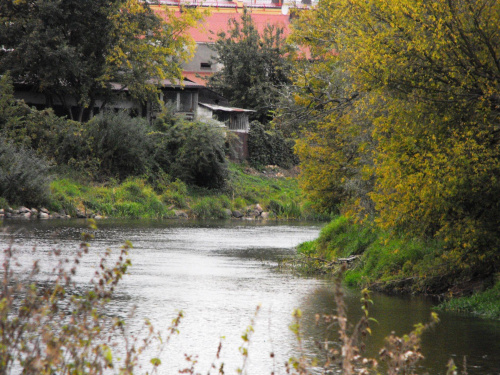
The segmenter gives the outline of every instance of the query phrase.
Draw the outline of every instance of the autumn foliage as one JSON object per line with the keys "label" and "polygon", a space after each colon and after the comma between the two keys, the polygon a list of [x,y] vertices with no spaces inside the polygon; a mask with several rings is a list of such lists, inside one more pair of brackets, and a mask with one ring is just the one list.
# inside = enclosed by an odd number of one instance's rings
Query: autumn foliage
{"label": "autumn foliage", "polygon": [[499,146],[500,82],[500,3],[492,0],[458,1],[324,0],[311,12],[303,13],[294,27],[293,42],[307,46],[311,56],[296,63],[293,80],[296,89],[293,102],[286,107],[293,108],[293,116],[282,114],[299,132],[301,138],[296,147],[302,162],[302,184],[306,192],[326,209],[350,213],[361,219],[372,216],[380,227],[409,237],[438,238],[447,245],[442,261],[451,272],[460,272],[490,274],[498,271],[498,252],[500,225],[500,150]]}

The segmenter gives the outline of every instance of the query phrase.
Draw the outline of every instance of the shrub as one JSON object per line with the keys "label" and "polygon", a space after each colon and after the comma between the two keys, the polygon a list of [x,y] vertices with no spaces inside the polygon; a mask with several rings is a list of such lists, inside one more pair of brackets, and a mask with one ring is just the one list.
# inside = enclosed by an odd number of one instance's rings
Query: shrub
{"label": "shrub", "polygon": [[257,121],[253,121],[250,126],[249,138],[248,140],[249,160],[251,164],[257,168],[268,165],[277,165],[283,168],[289,168],[298,163],[298,157],[293,153],[294,144],[294,140],[286,140],[280,131],[266,131],[263,125]]}
{"label": "shrub", "polygon": [[100,174],[107,177],[114,176],[122,180],[130,176],[136,176],[145,173],[153,167],[152,152],[152,143],[148,134],[151,130],[148,125],[146,120],[141,118],[133,118],[124,112],[112,113],[114,112],[104,112],[87,123],[86,135],[90,140],[92,156],[100,162]]}
{"label": "shrub", "polygon": [[89,156],[90,151],[87,139],[83,134],[84,126],[80,123],[56,116],[52,109],[38,110],[29,107],[22,101],[14,99],[12,85],[8,76],[3,76],[0,81],[0,127],[2,136],[17,146],[33,150],[40,156],[60,164],[65,164],[71,162],[73,167],[86,164],[82,161]]}
{"label": "shrub", "polygon": [[225,219],[229,217],[229,216],[224,207],[223,201],[213,197],[204,197],[195,204],[192,208],[192,210],[196,217],[202,219]]}
{"label": "shrub", "polygon": [[8,201],[14,203],[36,206],[43,205],[49,201],[50,194],[49,185],[51,178],[50,173],[50,164],[43,159],[36,156],[33,151],[22,148],[18,148],[0,138],[0,195]]}
{"label": "shrub", "polygon": [[151,136],[155,145],[154,159],[158,166],[173,177],[178,178],[184,182],[202,187],[219,189],[226,186],[228,175],[228,165],[225,155],[225,139],[223,130],[214,123],[194,122],[186,122],[180,120],[174,123],[162,123],[161,127],[157,124],[163,131],[153,133]]}

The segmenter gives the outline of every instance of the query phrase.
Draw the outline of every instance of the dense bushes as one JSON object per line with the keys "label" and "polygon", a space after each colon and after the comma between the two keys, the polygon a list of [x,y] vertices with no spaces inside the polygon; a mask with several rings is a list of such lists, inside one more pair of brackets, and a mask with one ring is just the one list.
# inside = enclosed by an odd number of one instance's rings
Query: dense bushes
{"label": "dense bushes", "polygon": [[89,140],[92,158],[98,159],[100,167],[100,175],[115,177],[122,180],[129,176],[136,176],[147,172],[152,166],[151,154],[152,148],[152,143],[148,135],[150,129],[145,119],[139,118],[133,118],[123,112],[114,113],[112,112],[107,112],[94,118],[85,125],[86,129],[86,135]]}
{"label": "dense bushes", "polygon": [[45,160],[36,156],[33,151],[27,149],[15,147],[13,144],[7,142],[0,137],[0,196],[9,201],[7,202],[31,205],[43,205],[48,201],[50,176],[49,174],[50,166]]}
{"label": "dense bushes", "polygon": [[125,112],[105,111],[84,124],[58,117],[50,110],[37,110],[14,98],[12,82],[7,74],[0,79],[0,137],[6,141],[1,145],[2,155],[1,197],[13,203],[36,204],[46,201],[48,196],[46,171],[48,167],[46,160],[57,166],[60,171],[68,170],[98,181],[104,182],[114,179],[123,181],[130,177],[145,176],[154,186],[162,184],[163,179],[172,180],[179,179],[187,183],[208,188],[224,188],[228,177],[228,167],[225,154],[225,134],[216,123],[188,122],[165,112],[152,127],[143,118],[133,118]]}
{"label": "dense bushes", "polygon": [[228,175],[228,165],[225,155],[225,138],[224,133],[217,123],[191,122],[179,120],[173,122],[160,119],[155,126],[161,131],[151,134],[154,140],[155,150],[154,158],[159,168],[169,173],[172,177],[181,179],[187,183],[209,188],[224,188]]}
{"label": "dense bushes", "polygon": [[248,140],[249,160],[252,165],[259,167],[269,165],[277,165],[284,168],[289,168],[299,163],[297,157],[293,151],[294,141],[285,139],[280,131],[266,131],[263,125],[257,121],[253,121],[250,126],[249,138]]}

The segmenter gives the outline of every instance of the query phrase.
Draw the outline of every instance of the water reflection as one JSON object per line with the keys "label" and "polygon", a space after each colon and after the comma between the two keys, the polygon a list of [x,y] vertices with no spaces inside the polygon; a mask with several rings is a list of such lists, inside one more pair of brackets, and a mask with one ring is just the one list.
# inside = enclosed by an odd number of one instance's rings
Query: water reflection
{"label": "water reflection", "polygon": [[[332,285],[328,280],[298,277],[274,270],[277,259],[292,253],[298,243],[315,238],[319,230],[318,225],[305,223],[264,224],[251,222],[218,222],[102,221],[95,233],[91,255],[84,261],[85,271],[78,279],[83,286],[90,276],[90,269],[98,261],[100,251],[108,247],[116,249],[127,239],[135,244],[131,254],[133,265],[121,288],[109,307],[108,313],[124,316],[132,306],[137,305],[136,319],[130,322],[132,331],[139,331],[143,317],[149,317],[157,328],[165,330],[180,309],[186,316],[180,327],[181,334],[172,341],[161,359],[165,365],[162,373],[173,374],[185,366],[184,353],[198,355],[199,370],[205,374],[214,358],[221,335],[225,337],[222,355],[227,373],[233,373],[243,360],[237,348],[242,345],[241,335],[253,317],[257,304],[261,306],[250,348],[249,374],[269,374],[274,362],[280,369],[284,361],[296,352],[296,342],[288,327],[292,321],[291,312],[298,306],[305,312],[302,322],[307,350],[313,354],[315,341],[323,339],[326,333],[315,325],[315,313],[334,313]],[[467,318],[451,314],[441,314],[442,322],[424,337],[424,354],[427,358],[423,363],[422,373],[443,374],[446,362],[451,355],[460,362],[463,355],[468,354],[469,374],[500,374],[500,323]],[[368,343],[368,355],[375,357],[386,335],[393,331],[400,335],[411,330],[415,323],[429,321],[431,302],[421,298],[401,298],[373,295],[374,303],[370,313],[379,323],[372,326],[373,334]],[[73,254],[77,248],[84,221],[21,222],[6,222],[14,231],[23,228],[16,241],[26,261],[30,261],[31,248],[35,245],[43,258],[52,247],[60,247],[67,256]],[[361,315],[359,292],[347,291],[346,296],[351,322],[356,321]],[[0,234],[0,243],[5,244],[9,238],[4,234]],[[272,352],[277,353],[274,360],[268,355]],[[51,259],[43,259],[49,265]]]}

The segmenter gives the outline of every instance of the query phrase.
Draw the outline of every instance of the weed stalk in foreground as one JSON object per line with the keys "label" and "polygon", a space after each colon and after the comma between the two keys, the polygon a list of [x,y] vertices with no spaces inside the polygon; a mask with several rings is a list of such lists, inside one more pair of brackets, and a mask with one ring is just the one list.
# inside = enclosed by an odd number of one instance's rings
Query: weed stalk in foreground
{"label": "weed stalk in foreground", "polygon": [[[181,314],[172,322],[165,338],[155,330],[149,321],[145,321],[141,338],[128,332],[125,320],[107,315],[106,308],[118,284],[131,264],[127,255],[131,244],[127,241],[113,260],[112,252],[107,250],[101,259],[92,279],[82,291],[75,282],[82,258],[89,253],[89,241],[93,236],[85,233],[82,243],[73,258],[63,256],[61,250],[53,249],[50,253],[52,268],[43,274],[38,260],[33,261],[32,266],[23,266],[19,260],[12,241],[5,247],[1,274],[0,307],[0,374],[48,375],[101,374],[110,372],[126,375],[140,372],[155,374],[161,362],[157,357],[148,362],[152,367],[148,370],[143,369],[141,354],[155,342],[160,342],[160,351],[178,330]],[[31,258],[36,258],[36,249],[32,250]]]}
{"label": "weed stalk in foreground", "polygon": [[[420,349],[421,337],[424,332],[439,321],[436,313],[432,313],[430,323],[424,324],[420,323],[408,334],[398,338],[394,333],[387,337],[384,347],[379,351],[379,361],[364,356],[365,338],[372,332],[369,323],[375,319],[369,317],[369,307],[372,303],[368,290],[362,290],[361,306],[364,314],[354,326],[350,325],[347,318],[347,307],[345,301],[345,297],[341,283],[343,274],[346,269],[344,265],[343,271],[336,276],[334,287],[334,297],[337,308],[337,314],[316,315],[316,323],[325,327],[325,341],[315,343],[322,354],[323,362],[319,367],[319,359],[311,359],[305,355],[300,332],[300,320],[301,314],[300,310],[296,310],[293,315],[295,320],[290,329],[296,334],[300,356],[291,358],[286,365],[287,374],[299,375],[322,374],[338,373],[340,368],[343,375],[350,375],[357,374],[366,375],[370,374],[377,375],[383,373],[389,375],[414,375],[417,362],[423,358]],[[328,341],[328,333],[336,326],[338,333],[338,342]],[[456,375],[454,364],[450,362],[448,375]]]}

